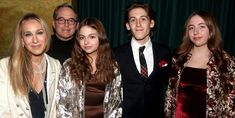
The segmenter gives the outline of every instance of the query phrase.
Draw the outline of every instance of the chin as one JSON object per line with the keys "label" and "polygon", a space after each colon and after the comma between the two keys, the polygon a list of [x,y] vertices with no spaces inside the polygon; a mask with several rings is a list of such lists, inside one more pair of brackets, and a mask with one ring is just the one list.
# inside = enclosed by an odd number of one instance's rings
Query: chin
{"label": "chin", "polygon": [[33,51],[35,52],[31,52],[31,55],[36,56],[40,56],[44,54],[44,51]]}
{"label": "chin", "polygon": [[45,53],[35,53],[37,54],[32,54],[35,56],[41,56]]}

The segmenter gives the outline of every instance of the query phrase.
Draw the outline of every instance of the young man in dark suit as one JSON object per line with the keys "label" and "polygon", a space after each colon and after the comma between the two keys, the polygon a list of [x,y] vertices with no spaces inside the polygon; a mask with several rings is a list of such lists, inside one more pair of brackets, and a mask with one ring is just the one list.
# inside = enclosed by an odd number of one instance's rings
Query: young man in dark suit
{"label": "young man in dark suit", "polygon": [[[126,29],[130,32],[132,38],[130,42],[119,47],[114,50],[115,57],[120,67],[120,71],[122,76],[123,86],[123,118],[148,118],[152,117],[159,118],[164,118],[164,102],[165,92],[167,85],[170,71],[171,61],[171,54],[169,48],[162,46],[151,41],[151,37],[153,33],[151,30],[154,28],[155,24],[154,16],[154,12],[148,5],[139,3],[134,3],[127,8],[125,16]],[[140,46],[143,48],[139,50]]]}

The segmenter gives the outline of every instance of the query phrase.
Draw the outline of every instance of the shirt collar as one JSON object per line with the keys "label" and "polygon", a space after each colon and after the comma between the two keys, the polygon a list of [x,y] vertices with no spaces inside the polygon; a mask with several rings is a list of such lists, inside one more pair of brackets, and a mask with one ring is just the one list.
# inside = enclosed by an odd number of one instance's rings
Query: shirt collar
{"label": "shirt collar", "polygon": [[149,40],[144,44],[143,45],[138,43],[134,37],[132,37],[131,41],[131,45],[133,48],[138,50],[140,48],[138,47],[145,46],[145,49],[153,47],[152,46],[151,38],[149,38]]}

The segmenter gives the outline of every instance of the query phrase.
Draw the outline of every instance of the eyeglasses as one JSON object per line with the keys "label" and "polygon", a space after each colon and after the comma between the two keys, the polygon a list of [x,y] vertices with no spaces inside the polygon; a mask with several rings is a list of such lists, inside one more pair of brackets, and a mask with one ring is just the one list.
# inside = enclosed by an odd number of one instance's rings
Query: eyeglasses
{"label": "eyeglasses", "polygon": [[65,24],[66,22],[70,25],[73,25],[77,23],[77,22],[78,21],[73,18],[66,19],[62,17],[60,17],[55,20],[60,24]]}

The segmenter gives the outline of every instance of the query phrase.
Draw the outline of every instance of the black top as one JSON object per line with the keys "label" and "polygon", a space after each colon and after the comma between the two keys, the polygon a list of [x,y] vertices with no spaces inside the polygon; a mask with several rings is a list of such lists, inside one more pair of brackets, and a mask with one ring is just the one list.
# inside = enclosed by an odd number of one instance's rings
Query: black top
{"label": "black top", "polygon": [[32,116],[34,118],[44,118],[46,109],[43,101],[43,95],[42,90],[39,94],[35,93],[32,89],[29,93],[29,98],[31,110]]}
{"label": "black top", "polygon": [[67,41],[63,41],[59,39],[56,35],[54,35],[50,38],[52,38],[51,41],[51,45],[49,51],[47,52],[50,56],[59,60],[62,65],[63,63],[66,59],[67,59],[71,57],[71,55],[73,47],[74,39],[69,40]]}
{"label": "black top", "polygon": [[[29,102],[31,110],[32,116],[32,118],[44,118],[45,116],[45,112],[46,110],[45,104],[49,104],[48,103],[47,90],[47,78],[45,78],[44,82],[43,85],[44,83],[44,88],[42,88],[42,89],[39,94],[32,90],[30,90],[29,95]],[[46,100],[46,102],[44,105],[44,101],[43,96],[44,96],[45,96]],[[43,89],[46,89],[45,90],[45,95],[44,95],[43,94]],[[45,77],[47,77],[47,73],[46,75]]]}

